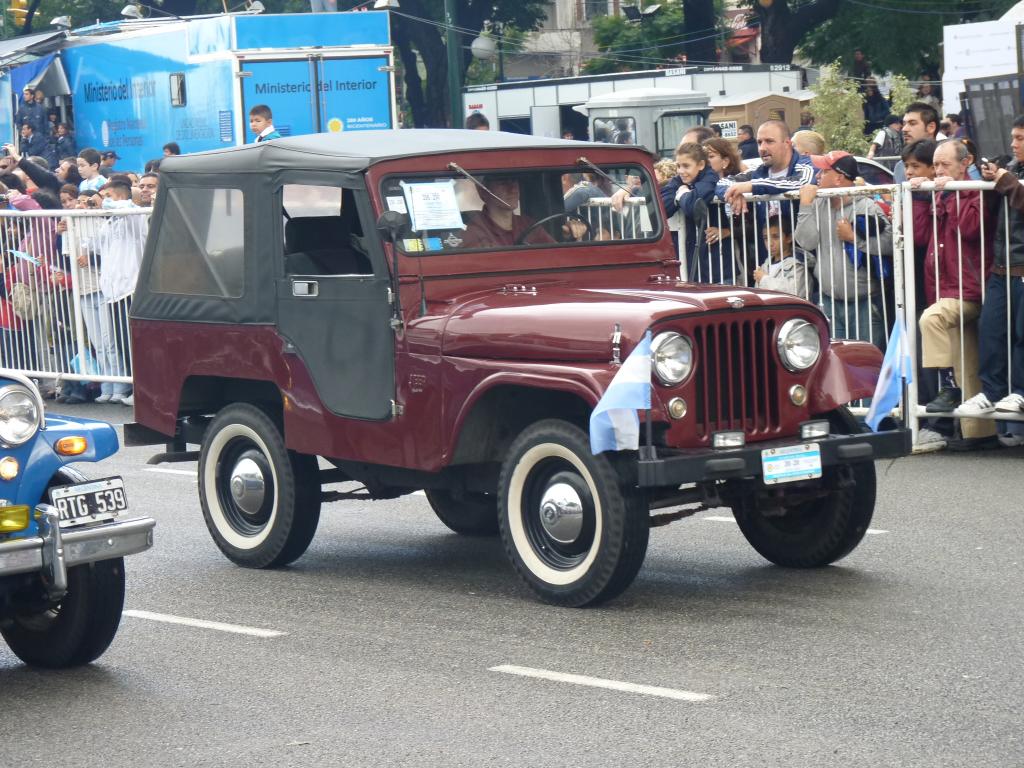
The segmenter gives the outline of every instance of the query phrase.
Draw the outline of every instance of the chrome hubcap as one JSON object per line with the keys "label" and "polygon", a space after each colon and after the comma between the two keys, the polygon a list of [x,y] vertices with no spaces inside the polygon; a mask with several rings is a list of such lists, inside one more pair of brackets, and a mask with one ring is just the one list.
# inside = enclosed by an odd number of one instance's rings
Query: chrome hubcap
{"label": "chrome hubcap", "polygon": [[583,503],[577,491],[568,483],[555,483],[546,489],[540,503],[541,523],[545,531],[553,540],[562,544],[570,544],[578,538],[583,528]]}
{"label": "chrome hubcap", "polygon": [[241,458],[234,467],[230,480],[230,489],[232,497],[239,508],[249,515],[257,514],[263,504],[266,490],[266,481],[258,464],[250,458]]}

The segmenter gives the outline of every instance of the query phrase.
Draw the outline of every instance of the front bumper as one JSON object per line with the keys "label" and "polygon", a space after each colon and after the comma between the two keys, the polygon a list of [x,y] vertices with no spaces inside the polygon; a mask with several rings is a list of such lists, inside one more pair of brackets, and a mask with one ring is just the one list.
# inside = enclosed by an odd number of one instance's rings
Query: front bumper
{"label": "front bumper", "polygon": [[674,451],[659,448],[659,458],[638,460],[638,484],[642,487],[676,487],[684,484],[723,479],[760,477],[762,473],[762,450],[798,445],[808,441],[820,445],[822,467],[880,459],[901,457],[910,454],[912,447],[911,431],[905,428],[880,432],[845,435],[831,435],[826,438],[803,441],[797,438],[755,443],[738,449]]}
{"label": "front bumper", "polygon": [[113,521],[83,528],[60,529],[55,512],[50,512],[52,519],[47,517],[48,505],[40,505],[44,516],[41,520],[42,535],[0,544],[0,577],[18,574],[40,572],[51,591],[59,591],[66,582],[66,569],[78,565],[126,556],[144,551],[152,546],[155,521],[149,517]]}

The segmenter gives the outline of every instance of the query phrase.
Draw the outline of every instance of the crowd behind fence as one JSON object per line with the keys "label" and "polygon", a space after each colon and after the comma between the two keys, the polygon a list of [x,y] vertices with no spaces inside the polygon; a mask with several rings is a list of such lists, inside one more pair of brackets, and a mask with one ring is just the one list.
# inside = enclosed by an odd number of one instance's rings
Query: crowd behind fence
{"label": "crowd behind fence", "polygon": [[[780,196],[746,196],[752,205],[740,216],[722,202],[700,208],[696,228],[677,227],[682,277],[695,281],[784,290],[816,303],[830,321],[833,338],[865,340],[884,349],[897,316],[905,316],[908,340],[918,359],[918,371],[900,406],[916,436],[921,419],[962,417],[960,410],[930,414],[924,407],[936,389],[932,374],[922,369],[920,324],[930,334],[936,321],[955,339],[947,354],[965,400],[978,391],[978,313],[995,285],[1001,301],[1010,302],[1013,277],[1007,261],[1002,281],[988,282],[988,275],[999,268],[994,255],[995,221],[1009,214],[1008,202],[990,182],[952,182],[939,191],[932,182],[913,190],[910,184],[817,189],[814,199],[799,205],[799,192]],[[150,209],[133,208],[120,210],[0,211],[0,250],[3,272],[0,284],[0,357],[3,365],[40,379],[103,383],[126,392],[131,383],[132,353],[127,318],[148,227]],[[977,226],[956,231],[956,274],[949,274],[950,259],[933,259],[927,274],[921,240],[938,243],[947,215],[978,207]],[[623,218],[611,218],[608,199],[595,200],[582,212],[591,226],[600,229],[610,221],[647,231],[652,225],[641,220],[644,197],[630,197]],[[943,287],[960,309],[937,320],[924,311],[937,302],[926,286]],[[964,434],[990,434],[992,418],[1024,422],[1024,413],[1001,413],[964,421]],[[1008,311],[1004,339],[1007,360],[1012,359],[1015,328],[1011,328]],[[1024,382],[1016,382],[1008,365],[1007,394]],[[1008,258],[1010,227],[1001,233]],[[980,258],[980,276],[971,277],[974,262]]]}
{"label": "crowd behind fence", "polygon": [[131,385],[131,344],[128,329],[128,313],[146,238],[150,209],[131,208],[118,210],[0,211],[0,260],[3,269],[0,284],[0,358],[5,367],[15,368],[34,378],[101,383],[127,395]]}

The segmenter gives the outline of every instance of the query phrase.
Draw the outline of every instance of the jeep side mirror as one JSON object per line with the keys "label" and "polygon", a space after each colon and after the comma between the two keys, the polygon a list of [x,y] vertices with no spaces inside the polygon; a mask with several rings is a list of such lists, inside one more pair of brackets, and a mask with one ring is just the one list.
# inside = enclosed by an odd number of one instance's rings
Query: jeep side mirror
{"label": "jeep side mirror", "polygon": [[407,225],[407,216],[397,211],[389,210],[381,214],[377,221],[376,226],[381,235],[393,243],[397,242],[400,235]]}

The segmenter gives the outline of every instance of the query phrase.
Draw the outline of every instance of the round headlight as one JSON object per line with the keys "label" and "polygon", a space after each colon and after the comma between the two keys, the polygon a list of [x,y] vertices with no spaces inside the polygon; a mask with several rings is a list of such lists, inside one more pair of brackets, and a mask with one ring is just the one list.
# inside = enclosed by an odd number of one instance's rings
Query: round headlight
{"label": "round headlight", "polygon": [[820,337],[817,329],[813,324],[801,319],[791,319],[782,325],[778,335],[777,344],[778,350],[782,363],[788,370],[796,372],[807,370],[815,364],[819,358],[821,349]]}
{"label": "round headlight", "polygon": [[693,351],[691,342],[686,338],[675,332],[665,332],[655,337],[651,345],[653,369],[659,380],[666,385],[676,385],[687,379],[693,368]]}
{"label": "round headlight", "polygon": [[40,415],[36,399],[32,393],[20,386],[13,386],[0,391],[0,441],[8,445],[20,445],[33,437],[39,427]]}

